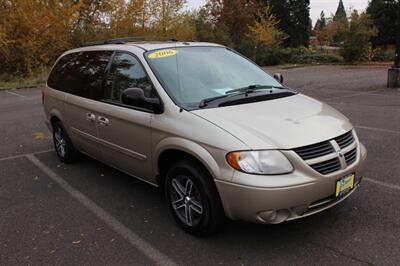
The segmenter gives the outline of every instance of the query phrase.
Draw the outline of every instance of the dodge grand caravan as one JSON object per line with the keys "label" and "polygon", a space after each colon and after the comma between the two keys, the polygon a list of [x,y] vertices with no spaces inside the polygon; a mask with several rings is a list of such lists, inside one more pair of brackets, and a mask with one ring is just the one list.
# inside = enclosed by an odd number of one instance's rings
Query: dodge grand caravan
{"label": "dodge grand caravan", "polygon": [[162,188],[169,208],[176,222],[187,232],[198,235],[212,232],[222,225],[226,217],[259,223],[274,224],[309,216],[336,205],[351,195],[359,186],[367,150],[359,141],[355,130],[347,118],[329,106],[283,85],[282,75],[276,74],[274,79],[249,60],[229,48],[217,44],[193,42],[141,42],[128,39],[119,39],[90,44],[64,53],[55,63],[43,92],[43,101],[48,125],[53,133],[56,154],[62,162],[71,163],[83,153],[144,181]]}

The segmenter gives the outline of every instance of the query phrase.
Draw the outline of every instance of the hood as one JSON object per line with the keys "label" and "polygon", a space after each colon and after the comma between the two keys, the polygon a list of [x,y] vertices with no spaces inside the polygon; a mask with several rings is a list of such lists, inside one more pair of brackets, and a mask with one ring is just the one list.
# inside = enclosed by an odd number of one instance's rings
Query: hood
{"label": "hood", "polygon": [[352,126],[347,118],[337,111],[328,105],[307,96],[300,94],[292,96],[268,101],[223,107],[197,110],[192,112],[195,114],[222,128],[242,141],[252,149],[291,149],[324,141],[331,139],[347,132],[352,129]]}

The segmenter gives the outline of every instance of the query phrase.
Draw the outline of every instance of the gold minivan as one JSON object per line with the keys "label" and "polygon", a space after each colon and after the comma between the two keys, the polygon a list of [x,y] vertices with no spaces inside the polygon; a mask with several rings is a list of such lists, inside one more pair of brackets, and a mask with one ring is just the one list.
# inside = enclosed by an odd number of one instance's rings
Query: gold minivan
{"label": "gold minivan", "polygon": [[257,223],[274,224],[309,216],[331,207],[349,197],[359,186],[367,150],[359,141],[353,126],[346,117],[331,107],[282,85],[283,79],[280,74],[270,76],[248,59],[227,47],[210,43],[169,41],[165,42],[142,42],[131,39],[115,39],[91,44],[64,53],[55,63],[43,92],[43,101],[48,125],[53,134],[56,153],[62,162],[71,163],[83,153],[162,189],[173,217],[186,232],[198,235],[211,233],[221,226],[226,218],[244,220]]}

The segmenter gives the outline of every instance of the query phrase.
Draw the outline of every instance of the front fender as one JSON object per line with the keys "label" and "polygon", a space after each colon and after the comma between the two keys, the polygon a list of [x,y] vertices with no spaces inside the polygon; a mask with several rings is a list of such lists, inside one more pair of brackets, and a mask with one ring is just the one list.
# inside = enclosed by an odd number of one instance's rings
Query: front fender
{"label": "front fender", "polygon": [[153,160],[153,168],[158,176],[159,172],[158,165],[158,159],[162,153],[167,150],[172,150],[170,149],[182,151],[187,153],[198,159],[208,170],[214,178],[220,177],[220,169],[217,163],[210,153],[203,147],[196,143],[192,141],[185,139],[177,137],[169,137],[164,139],[157,144],[154,149],[154,156],[155,160]]}

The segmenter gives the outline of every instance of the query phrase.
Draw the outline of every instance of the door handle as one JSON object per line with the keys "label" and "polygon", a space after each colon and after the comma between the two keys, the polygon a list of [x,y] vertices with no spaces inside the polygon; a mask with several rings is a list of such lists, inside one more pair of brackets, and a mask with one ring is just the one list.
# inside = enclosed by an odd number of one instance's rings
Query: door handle
{"label": "door handle", "polygon": [[98,120],[99,125],[104,126],[108,126],[109,124],[109,119],[108,119],[105,117],[100,116],[99,115]]}
{"label": "door handle", "polygon": [[94,114],[88,113],[86,115],[86,120],[90,122],[94,122],[96,120],[96,116]]}

